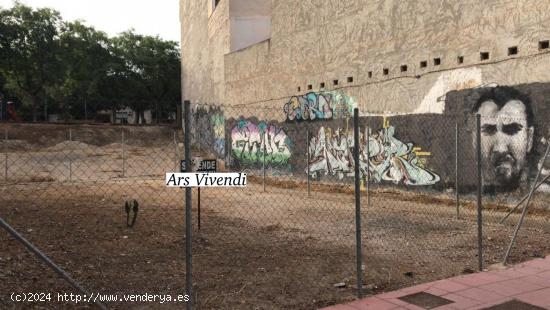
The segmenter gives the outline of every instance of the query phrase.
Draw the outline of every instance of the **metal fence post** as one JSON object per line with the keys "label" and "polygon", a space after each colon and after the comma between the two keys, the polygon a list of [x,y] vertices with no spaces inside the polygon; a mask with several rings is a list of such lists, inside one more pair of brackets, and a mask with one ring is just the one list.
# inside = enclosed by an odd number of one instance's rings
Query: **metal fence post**
{"label": "metal fence post", "polygon": [[306,161],[307,169],[307,193],[308,199],[310,196],[311,189],[310,170],[310,160],[311,154],[310,156],[309,139],[310,141],[309,134],[309,129],[307,129],[306,132],[306,138],[307,158],[307,163]]}
{"label": "metal fence post", "polygon": [[124,128],[122,128],[121,135],[122,153],[122,176],[124,179],[125,175],[125,139]]}
{"label": "metal fence post", "polygon": [[455,129],[455,184],[456,214],[457,219],[459,219],[460,214],[459,187],[459,160],[458,156],[459,148],[459,126],[458,122],[456,122]]}
{"label": "metal fence post", "polygon": [[265,164],[266,156],[266,144],[264,140],[263,152],[262,169],[263,178],[262,176],[263,192],[267,191],[266,190],[266,182],[265,184],[266,174]]}
{"label": "metal fence post", "polygon": [[476,114],[476,149],[477,171],[477,211],[478,245],[478,266],[480,271],[484,270],[483,269],[483,244],[482,240],[483,236],[482,207],[482,175],[481,142],[481,118],[480,114]]}
{"label": "metal fence post", "polygon": [[7,183],[8,179],[8,128],[5,128],[4,131],[4,154],[4,179]]}
{"label": "metal fence post", "polygon": [[8,139],[8,130],[9,129],[5,128],[5,132],[4,139],[5,137],[4,145],[5,143],[4,164],[5,162],[4,177],[4,178],[7,183],[8,177],[8,154],[7,149],[8,149],[7,145]]}
{"label": "metal fence post", "polygon": [[175,170],[173,171],[178,171],[178,157],[179,159],[178,152],[178,143],[176,139],[176,130],[173,130],[173,135],[174,151],[174,156]]}
{"label": "metal fence post", "polygon": [[[186,232],[185,236],[186,252],[186,288],[189,299],[187,305],[187,309],[189,310],[193,309],[194,300],[192,283],[192,211],[192,192],[190,187],[185,187],[185,214]],[[191,172],[190,131],[190,121],[191,117],[190,112],[190,101],[184,101],[184,144],[186,168],[186,172]]]}
{"label": "metal fence post", "polygon": [[[71,153],[71,149],[69,146],[69,180],[72,180],[72,162]],[[69,141],[72,142],[72,130],[73,129],[69,128]]]}
{"label": "metal fence post", "polygon": [[360,178],[359,155],[359,112],[358,108],[354,108],[354,146],[353,150],[354,154],[355,186],[355,209],[356,231],[356,257],[357,279],[357,297],[362,299],[363,295],[362,267],[361,222],[361,213],[360,190]]}
{"label": "metal fence post", "polygon": [[369,209],[370,205],[370,156],[370,128],[366,127],[366,159],[367,163],[366,176],[366,184],[367,202],[366,206],[367,210]]}

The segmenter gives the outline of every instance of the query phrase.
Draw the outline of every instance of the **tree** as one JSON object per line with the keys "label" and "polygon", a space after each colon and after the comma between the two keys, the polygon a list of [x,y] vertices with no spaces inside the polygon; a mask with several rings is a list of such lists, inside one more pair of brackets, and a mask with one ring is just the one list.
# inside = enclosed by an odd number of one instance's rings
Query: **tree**
{"label": "tree", "polygon": [[143,119],[143,113],[146,108],[154,108],[157,122],[160,110],[179,99],[180,95],[180,61],[177,43],[172,41],[165,41],[157,37],[139,35],[130,30],[121,34],[112,40],[116,56],[123,60],[125,72],[124,75],[134,91],[131,95],[132,98],[127,98],[133,110]]}
{"label": "tree", "polygon": [[58,57],[59,47],[59,32],[61,24],[61,18],[58,12],[45,8],[36,10],[16,2],[12,9],[0,11],[0,48],[2,55],[2,61],[0,69],[8,81],[7,86],[11,89],[27,104],[31,105],[33,122],[37,120],[37,108],[40,101],[45,98],[47,87],[56,83],[61,79],[60,62]]}
{"label": "tree", "polygon": [[[83,24],[79,21],[74,22],[67,22],[63,24],[62,31],[60,35],[60,45],[59,56],[62,61],[63,78],[60,82],[55,84],[49,89],[49,93],[58,101],[64,113],[81,118],[88,119],[88,114],[90,102],[94,107],[100,99],[101,101],[99,89],[98,89],[101,79],[107,75],[111,58],[109,51],[110,42],[106,34],[96,30]],[[68,107],[76,107],[73,111]]]}

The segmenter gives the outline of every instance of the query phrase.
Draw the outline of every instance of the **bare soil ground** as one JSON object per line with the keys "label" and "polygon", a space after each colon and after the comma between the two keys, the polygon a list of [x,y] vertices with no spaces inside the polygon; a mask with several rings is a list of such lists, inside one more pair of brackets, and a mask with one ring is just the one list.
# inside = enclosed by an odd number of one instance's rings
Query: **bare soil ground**
{"label": "bare soil ground", "polygon": [[[41,139],[42,144],[21,138],[3,149],[8,156],[8,178],[0,178],[0,216],[50,257],[91,292],[106,294],[185,294],[185,232],[183,190],[164,187],[164,172],[176,170],[178,154],[168,132],[161,135],[166,139],[147,145],[123,146],[106,138],[70,141]],[[355,203],[349,187],[314,183],[309,197],[304,183],[282,178],[267,179],[265,193],[260,178],[251,176],[247,188],[201,189],[200,226],[198,230],[198,191],[193,189],[193,270],[195,298],[199,309],[311,309],[354,299],[356,286],[355,259]],[[446,194],[409,192],[401,190],[379,188],[362,197],[361,234],[365,291],[371,294],[474,271],[477,267],[477,236],[476,213],[472,197],[465,197],[458,220],[453,200]],[[11,293],[47,292],[76,292],[4,231],[0,229],[0,309],[40,309],[93,308],[89,305],[65,302],[33,303],[15,303],[10,300]],[[483,259],[486,266],[501,261],[518,216],[514,214],[504,226],[497,223],[509,206],[490,203],[484,213]],[[550,216],[540,208],[528,217],[510,261],[514,263],[550,253]],[[182,308],[184,304],[151,302],[145,303],[112,302],[107,305],[115,309],[165,309]],[[141,204],[136,224],[133,228],[126,227],[125,201],[135,199]],[[343,282],[344,286],[338,289],[334,284]]]}

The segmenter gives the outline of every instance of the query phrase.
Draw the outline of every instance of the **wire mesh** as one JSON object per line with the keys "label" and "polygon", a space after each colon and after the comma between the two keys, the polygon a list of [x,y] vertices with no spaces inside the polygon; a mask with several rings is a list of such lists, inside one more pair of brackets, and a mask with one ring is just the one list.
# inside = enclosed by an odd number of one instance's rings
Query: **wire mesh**
{"label": "wire mesh", "polygon": [[[431,115],[361,116],[355,125],[348,109],[330,111],[304,110],[298,114],[265,105],[232,107],[194,104],[190,127],[192,156],[217,160],[219,172],[245,172],[249,179],[245,188],[202,188],[193,190],[193,283],[197,308],[311,308],[353,300],[357,294],[354,180],[354,126],[359,126],[359,152],[363,270],[364,293],[368,295],[478,270],[477,197],[476,121],[473,115]],[[90,291],[107,294],[185,294],[185,251],[184,196],[181,189],[165,187],[165,172],[179,171],[183,153],[183,134],[180,128],[148,126],[1,124],[0,215]],[[500,220],[529,192],[538,168],[543,167],[541,179],[548,175],[547,160],[541,158],[549,140],[541,132],[530,136],[525,118],[506,120],[501,116],[481,116],[481,162],[483,174],[483,266],[501,262],[520,216],[522,205],[501,225]],[[59,277],[45,268],[5,233],[0,233],[0,291],[73,292]],[[548,253],[547,179],[535,193],[509,262],[521,261]],[[125,213],[125,202],[140,204],[135,226],[126,225],[132,214]],[[499,181],[509,170],[515,179],[511,187]],[[18,306],[1,294],[0,308]],[[109,302],[107,306],[123,309],[129,306],[122,302]],[[53,306],[73,306],[66,302]],[[135,304],[156,308],[149,303]],[[525,138],[512,137],[522,132]]]}
{"label": "wire mesh", "polygon": [[[168,190],[164,184],[165,172],[174,170],[181,153],[182,134],[169,127],[153,127],[86,125],[4,124],[0,129],[5,134],[1,143],[3,175],[0,181],[0,216],[60,266],[89,291],[110,299],[114,294],[122,300],[124,294],[151,294],[174,295],[185,294],[184,252],[181,241],[184,234],[181,191]],[[78,293],[2,231],[0,235],[0,308],[46,306],[52,309],[90,305],[81,301],[81,305],[59,299],[57,294]],[[51,301],[17,303],[10,299],[10,293],[50,293]],[[125,202],[138,202],[137,217],[133,227],[127,227],[127,217],[131,220],[136,212],[126,215]],[[128,307],[128,302],[105,302],[110,308],[123,309]],[[133,302],[132,306],[146,305],[151,307],[151,302]],[[159,307],[158,300],[152,307]]]}

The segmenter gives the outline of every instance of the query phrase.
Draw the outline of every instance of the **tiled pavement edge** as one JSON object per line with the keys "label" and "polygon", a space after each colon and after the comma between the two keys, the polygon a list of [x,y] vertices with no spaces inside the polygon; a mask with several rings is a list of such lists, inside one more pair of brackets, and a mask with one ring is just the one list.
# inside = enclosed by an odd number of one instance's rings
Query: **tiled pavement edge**
{"label": "tiled pavement edge", "polygon": [[480,273],[465,275],[420,285],[382,294],[345,304],[323,308],[327,310],[346,310],[369,309],[377,310],[396,309],[425,309],[405,302],[397,298],[416,293],[425,292],[454,301],[450,304],[434,308],[438,310],[457,309],[482,309],[503,303],[512,300],[522,301],[541,308],[550,309],[550,255],[543,259],[536,259],[501,270],[486,271]]}

